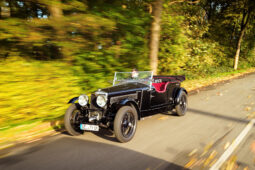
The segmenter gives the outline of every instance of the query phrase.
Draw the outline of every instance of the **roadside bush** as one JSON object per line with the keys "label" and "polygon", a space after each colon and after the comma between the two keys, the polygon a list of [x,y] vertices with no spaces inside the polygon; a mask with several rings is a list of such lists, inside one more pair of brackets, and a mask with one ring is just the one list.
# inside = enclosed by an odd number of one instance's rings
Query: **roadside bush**
{"label": "roadside bush", "polygon": [[78,95],[82,92],[79,86],[78,87],[79,78],[73,75],[70,65],[64,64],[63,62],[55,61],[48,62],[31,60],[30,62],[20,58],[12,58],[0,62],[1,65],[0,70],[0,102],[0,129],[6,129],[18,125],[40,120],[49,120],[63,115],[68,105],[66,104],[70,98]]}

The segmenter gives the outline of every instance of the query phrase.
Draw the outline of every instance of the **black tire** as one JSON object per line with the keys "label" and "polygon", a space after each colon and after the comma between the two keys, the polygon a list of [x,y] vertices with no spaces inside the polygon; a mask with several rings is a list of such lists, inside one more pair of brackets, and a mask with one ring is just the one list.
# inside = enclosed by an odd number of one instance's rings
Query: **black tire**
{"label": "black tire", "polygon": [[81,114],[80,110],[77,108],[76,104],[72,104],[67,110],[65,114],[64,121],[65,128],[69,134],[75,136],[80,135],[84,132],[81,130],[80,131],[80,126],[79,117]]}
{"label": "black tire", "polygon": [[187,97],[187,95],[183,90],[180,96],[180,100],[179,104],[175,106],[176,112],[178,116],[184,116],[186,114],[188,102]]}
{"label": "black tire", "polygon": [[137,111],[133,108],[135,107],[128,106],[124,106],[120,108],[117,113],[114,120],[114,131],[115,135],[118,140],[119,141],[123,143],[130,141],[134,136],[136,131],[137,126],[137,122],[138,118]]}

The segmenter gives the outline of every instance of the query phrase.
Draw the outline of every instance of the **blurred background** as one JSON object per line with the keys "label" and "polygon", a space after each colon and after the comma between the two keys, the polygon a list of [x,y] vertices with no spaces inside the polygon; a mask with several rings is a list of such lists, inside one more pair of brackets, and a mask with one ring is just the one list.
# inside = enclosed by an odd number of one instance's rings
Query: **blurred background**
{"label": "blurred background", "polygon": [[184,75],[190,80],[195,80],[206,77],[216,77],[228,73],[233,72],[234,60],[239,58],[238,67],[239,71],[255,67],[255,51],[254,47],[255,39],[254,1],[250,0],[168,0],[40,0],[0,0],[0,125],[1,141],[11,140],[11,138],[17,138],[21,131],[29,130],[40,123],[61,119],[68,105],[66,104],[70,98],[77,96],[82,93],[89,93],[93,91],[110,85],[115,71],[131,71],[134,67],[138,70],[151,70],[151,66],[156,62],[152,69],[160,75]]}

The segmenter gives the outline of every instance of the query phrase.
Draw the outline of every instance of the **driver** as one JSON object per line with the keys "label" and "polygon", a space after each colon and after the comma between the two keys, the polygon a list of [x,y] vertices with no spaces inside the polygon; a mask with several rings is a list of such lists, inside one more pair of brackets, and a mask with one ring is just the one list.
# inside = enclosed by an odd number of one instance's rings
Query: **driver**
{"label": "driver", "polygon": [[138,77],[138,71],[134,68],[132,71],[132,78],[134,79]]}

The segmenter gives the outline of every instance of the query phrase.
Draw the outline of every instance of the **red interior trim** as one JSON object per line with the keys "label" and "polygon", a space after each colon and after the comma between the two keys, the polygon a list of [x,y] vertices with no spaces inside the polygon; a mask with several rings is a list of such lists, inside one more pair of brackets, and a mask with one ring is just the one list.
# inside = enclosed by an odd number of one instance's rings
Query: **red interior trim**
{"label": "red interior trim", "polygon": [[152,83],[152,86],[154,86],[156,91],[160,93],[164,93],[166,91],[167,85],[171,82],[163,82],[159,83]]}

